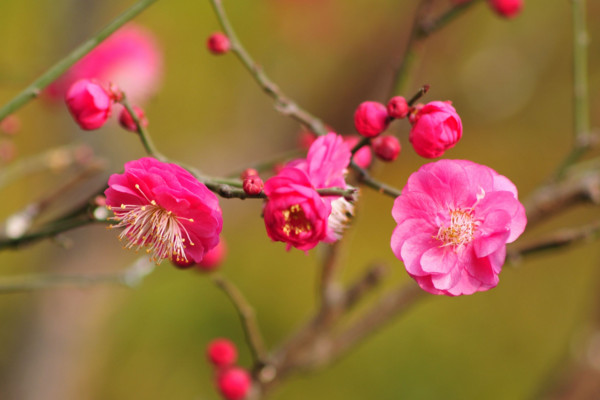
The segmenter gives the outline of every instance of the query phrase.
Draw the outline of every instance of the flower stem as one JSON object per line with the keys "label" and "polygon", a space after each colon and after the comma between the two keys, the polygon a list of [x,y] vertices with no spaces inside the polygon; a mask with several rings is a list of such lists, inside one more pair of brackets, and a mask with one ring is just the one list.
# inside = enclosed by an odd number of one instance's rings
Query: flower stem
{"label": "flower stem", "polygon": [[327,129],[321,120],[301,108],[292,100],[283,94],[277,85],[267,76],[263,70],[251,57],[242,45],[231,25],[226,14],[221,0],[210,0],[217,17],[223,29],[231,42],[231,50],[238,58],[262,88],[264,92],[275,100],[276,109],[283,114],[291,117],[305,126],[318,135],[323,135],[327,134]]}
{"label": "flower stem", "polygon": [[124,24],[132,19],[157,0],[140,0],[134,5],[117,17],[103,29],[93,37],[89,39],[49,69],[15,97],[0,109],[0,120],[11,114],[31,100],[39,96],[42,90],[61,75],[69,68]]}
{"label": "flower stem", "polygon": [[140,121],[135,111],[127,99],[126,95],[124,93],[120,102],[125,108],[132,118],[137,127],[137,131],[140,137],[140,139],[147,153],[157,159],[161,161],[167,161],[166,157],[159,152],[152,141],[150,136],[147,130]]}
{"label": "flower stem", "polygon": [[360,167],[352,160],[349,166],[357,172],[359,181],[369,187],[381,193],[389,196],[395,198],[401,196],[401,191],[398,189],[376,180],[372,178],[368,172],[364,169]]}
{"label": "flower stem", "polygon": [[233,304],[240,318],[254,362],[258,365],[265,365],[267,355],[265,347],[255,315],[254,309],[248,302],[239,289],[231,282],[221,275],[214,275],[212,279],[215,284],[225,293]]}

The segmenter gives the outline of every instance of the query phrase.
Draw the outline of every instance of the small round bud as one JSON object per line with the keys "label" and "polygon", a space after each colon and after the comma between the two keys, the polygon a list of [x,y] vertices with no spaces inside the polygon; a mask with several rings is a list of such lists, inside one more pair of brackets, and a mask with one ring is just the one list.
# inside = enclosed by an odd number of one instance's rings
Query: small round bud
{"label": "small round bud", "polygon": [[179,258],[173,257],[175,258],[171,258],[171,262],[176,268],[181,269],[187,269],[192,268],[195,264],[194,260],[190,258],[185,259],[183,258]]}
{"label": "small round bud", "polygon": [[[119,115],[119,124],[125,129],[132,132],[138,132],[137,126],[131,115],[124,106]],[[144,110],[137,106],[131,106],[135,112],[140,124],[144,128],[148,126],[148,120],[145,115]]]}
{"label": "small round bud", "polygon": [[225,338],[218,338],[213,340],[208,344],[207,349],[207,356],[209,360],[214,366],[219,367],[227,367],[232,366],[236,363],[237,359],[237,349],[234,343],[229,340]]}
{"label": "small round bud", "polygon": [[217,55],[224,54],[229,51],[231,47],[231,43],[229,38],[225,34],[217,32],[210,35],[207,41],[207,47],[213,54]]}
{"label": "small round bud", "polygon": [[222,237],[218,244],[213,248],[204,254],[204,256],[201,261],[197,265],[198,269],[204,271],[211,271],[217,269],[221,265],[225,258],[226,252],[226,246]]}
{"label": "small round bud", "polygon": [[453,147],[462,138],[462,123],[459,115],[449,101],[433,101],[421,107],[413,114],[411,119],[412,127],[409,136],[409,140],[417,154],[425,158],[436,158],[442,156],[445,151]]}
{"label": "small round bud", "polygon": [[251,379],[249,373],[241,368],[235,367],[226,370],[219,374],[217,381],[217,386],[223,397],[227,400],[241,400],[245,398],[251,386]]}
{"label": "small round bud", "polygon": [[263,190],[264,184],[262,180],[259,176],[255,175],[253,176],[249,176],[243,179],[243,189],[246,194],[251,195],[258,195]]}
{"label": "small round bud", "polygon": [[398,156],[401,150],[401,146],[398,140],[395,136],[389,135],[383,135],[373,139],[371,144],[374,152],[377,157],[382,160],[387,162],[394,161]]}
{"label": "small round bud", "polygon": [[514,17],[519,14],[523,6],[523,0],[489,0],[489,3],[492,9],[499,15],[506,18],[510,18]]}
{"label": "small round bud", "polygon": [[366,137],[375,137],[385,130],[390,122],[386,108],[383,104],[371,101],[367,101],[360,104],[356,110],[354,116],[354,121],[355,127],[358,133]]}
{"label": "small round bud", "polygon": [[14,135],[21,130],[21,121],[16,115],[12,114],[6,117],[0,121],[0,132],[1,132],[7,135]]}
{"label": "small round bud", "polygon": [[409,107],[405,98],[401,96],[395,96],[388,101],[387,108],[387,113],[390,118],[399,119],[403,119],[408,115]]}
{"label": "small round bud", "polygon": [[243,180],[251,176],[257,176],[259,175],[257,170],[252,168],[247,168],[241,173],[240,178]]}
{"label": "small round bud", "polygon": [[108,91],[98,84],[88,79],[83,79],[72,84],[66,94],[65,99],[68,108],[76,123],[84,130],[92,130],[100,128],[107,120],[110,115],[113,102],[111,95]]}

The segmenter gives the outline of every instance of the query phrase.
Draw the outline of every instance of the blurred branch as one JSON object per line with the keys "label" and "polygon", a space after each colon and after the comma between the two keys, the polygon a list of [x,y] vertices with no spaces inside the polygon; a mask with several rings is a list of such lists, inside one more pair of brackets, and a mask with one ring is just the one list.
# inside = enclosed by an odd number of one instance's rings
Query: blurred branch
{"label": "blurred branch", "polygon": [[311,131],[319,135],[324,135],[328,132],[322,121],[301,108],[291,99],[283,94],[277,85],[272,81],[268,77],[263,70],[251,57],[242,45],[231,25],[226,14],[221,0],[211,0],[214,9],[217,17],[223,29],[230,40],[231,44],[231,50],[238,58],[262,88],[275,102],[275,108],[281,113],[291,117],[302,124],[310,128]]}
{"label": "blurred branch", "polygon": [[519,242],[511,247],[507,255],[509,259],[517,260],[523,256],[548,250],[555,250],[596,238],[600,233],[600,220],[595,222],[574,228],[561,229],[543,237],[526,243]]}
{"label": "blurred branch", "polygon": [[563,211],[576,204],[585,203],[600,204],[600,170],[596,169],[577,173],[570,175],[561,181],[544,185],[538,189],[523,202],[527,211],[528,225],[528,229],[535,224],[561,211]]}
{"label": "blurred branch", "polygon": [[0,294],[15,293],[45,289],[51,289],[69,287],[84,287],[102,284],[116,284],[132,288],[138,286],[143,280],[148,275],[154,270],[155,264],[149,261],[148,257],[142,257],[125,270],[111,274],[96,274],[74,275],[54,274],[23,276],[0,279]]}
{"label": "blurred branch", "polygon": [[234,306],[240,318],[248,344],[250,350],[255,364],[262,366],[266,364],[266,350],[255,314],[254,308],[249,303],[238,288],[231,282],[221,275],[214,275],[212,278],[214,283],[226,294]]}
{"label": "blurred branch", "polygon": [[403,55],[399,63],[395,69],[393,80],[388,98],[392,97],[396,93],[404,92],[406,83],[410,70],[416,59],[417,45],[432,34],[444,27],[463,13],[470,7],[479,1],[475,0],[460,4],[454,5],[446,12],[432,21],[427,18],[434,0],[421,0],[416,9],[412,27]]}
{"label": "blurred branch", "polygon": [[37,97],[43,89],[65,72],[69,68],[88,53],[119,28],[142,12],[157,0],[140,0],[134,5],[117,17],[103,29],[94,36],[85,42],[49,69],[14,98],[6,104],[0,110],[0,120],[11,114],[31,100]]}
{"label": "blurred branch", "polygon": [[589,97],[588,72],[587,67],[588,59],[587,52],[589,40],[586,22],[586,0],[571,0],[572,10],[573,68],[573,100],[574,134],[575,138],[573,148],[570,154],[566,158],[555,173],[555,179],[563,176],[567,168],[576,161],[591,147],[590,138]]}

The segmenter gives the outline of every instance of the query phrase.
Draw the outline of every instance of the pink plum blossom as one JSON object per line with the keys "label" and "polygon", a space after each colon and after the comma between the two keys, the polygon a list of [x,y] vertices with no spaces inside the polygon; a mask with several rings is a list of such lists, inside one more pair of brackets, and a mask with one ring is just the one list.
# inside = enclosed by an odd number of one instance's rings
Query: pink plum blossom
{"label": "pink plum blossom", "polygon": [[457,296],[495,288],[506,254],[506,243],[510,243],[517,239],[525,229],[526,219],[524,207],[519,201],[516,187],[510,180],[486,166],[463,160],[441,160],[424,166],[410,176],[401,196],[396,199],[391,213],[397,224],[391,239],[391,247],[397,258],[404,262],[407,272],[425,290],[433,294]]}
{"label": "pink plum blossom", "polygon": [[94,130],[99,128],[104,125],[111,113],[113,104],[113,100],[109,92],[96,82],[87,79],[83,79],[74,83],[69,89],[65,97],[65,101],[69,111],[77,124],[84,130]]}
{"label": "pink plum blossom", "polygon": [[460,118],[456,111],[450,102],[434,101],[416,108],[416,113],[411,116],[410,120],[413,125],[410,132],[409,139],[416,153],[425,158],[436,158],[442,156],[446,150],[453,147],[462,138],[462,123]]}
{"label": "pink plum blossom", "polygon": [[73,82],[82,79],[95,79],[107,87],[112,82],[125,92],[129,100],[135,103],[142,103],[155,93],[160,85],[163,73],[163,54],[152,32],[141,26],[130,23],[115,32],[93,50],[76,63],[63,75],[46,89],[46,94],[52,99],[61,98]]}
{"label": "pink plum blossom", "polygon": [[[348,145],[340,135],[331,132],[326,135],[317,138],[310,147],[306,159],[295,160],[287,164],[303,170],[308,176],[311,183],[316,189],[333,188],[349,188],[345,181],[345,176],[351,157],[351,153]],[[329,219],[327,236],[322,240],[328,243],[332,243],[340,239],[343,232],[349,224],[350,218],[354,213],[354,205],[342,197],[328,196],[322,199],[331,205],[331,212]]]}
{"label": "pink plum blossom", "polygon": [[109,178],[108,187],[105,192],[107,206],[113,211],[116,224],[112,228],[124,228],[119,237],[125,243],[125,247],[138,249],[145,247],[152,260],[158,263],[165,259],[201,262],[206,252],[218,245],[222,225],[222,214],[216,195],[187,171],[176,164],[165,163],[149,157],[125,163],[124,174],[114,174]]}
{"label": "pink plum blossom", "polygon": [[278,174],[265,182],[264,193],[268,196],[264,209],[264,220],[268,236],[274,241],[286,242],[288,251],[292,246],[304,251],[310,250],[326,237],[328,226],[327,222],[331,211],[331,205],[327,202],[317,193],[308,176],[304,171],[298,168],[289,166],[283,168]]}

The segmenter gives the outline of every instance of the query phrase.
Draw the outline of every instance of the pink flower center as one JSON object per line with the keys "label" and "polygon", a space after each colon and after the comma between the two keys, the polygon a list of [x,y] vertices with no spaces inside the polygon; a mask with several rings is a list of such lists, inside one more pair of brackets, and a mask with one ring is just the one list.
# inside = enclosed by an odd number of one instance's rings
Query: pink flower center
{"label": "pink flower center", "polygon": [[312,226],[306,217],[304,212],[298,203],[290,207],[286,210],[281,211],[285,222],[282,228],[285,235],[289,236],[294,235],[298,236],[302,233],[308,232],[312,230]]}
{"label": "pink flower center", "polygon": [[[119,240],[126,240],[125,248],[138,250],[144,246],[148,254],[152,253],[151,260],[159,264],[162,260],[167,258],[185,262],[189,261],[185,254],[186,243],[192,246],[194,245],[190,238],[186,228],[180,220],[193,222],[193,219],[179,217],[157,204],[154,200],[150,200],[150,204],[142,205],[129,205],[123,204],[117,209],[110,208],[116,216],[109,218],[118,222],[109,228],[125,228],[119,236]],[[141,191],[136,184],[137,189]]]}
{"label": "pink flower center", "polygon": [[478,224],[473,215],[473,209],[469,208],[464,210],[459,209],[450,211],[450,223],[448,227],[441,226],[439,229],[437,234],[434,238],[443,242],[442,246],[453,246],[455,249],[467,244],[472,241]]}

